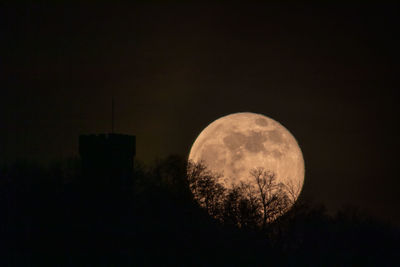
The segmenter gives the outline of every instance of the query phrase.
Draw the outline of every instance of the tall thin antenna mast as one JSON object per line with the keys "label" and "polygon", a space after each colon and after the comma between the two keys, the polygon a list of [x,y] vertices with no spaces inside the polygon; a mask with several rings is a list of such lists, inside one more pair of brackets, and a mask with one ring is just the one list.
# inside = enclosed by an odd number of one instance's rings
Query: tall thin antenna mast
{"label": "tall thin antenna mast", "polygon": [[112,96],[112,133],[114,133],[114,93]]}

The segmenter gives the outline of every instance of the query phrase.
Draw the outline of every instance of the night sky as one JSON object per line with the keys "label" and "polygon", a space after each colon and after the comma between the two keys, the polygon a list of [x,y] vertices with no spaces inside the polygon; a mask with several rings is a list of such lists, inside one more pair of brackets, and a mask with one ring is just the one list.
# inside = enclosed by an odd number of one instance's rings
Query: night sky
{"label": "night sky", "polygon": [[12,162],[19,158],[44,161],[78,155],[78,136],[85,133],[103,133],[111,131],[111,95],[115,96],[116,132],[137,135],[137,158],[147,163],[170,154],[188,155],[190,147],[203,128],[216,119],[230,113],[248,111],[264,114],[280,122],[295,136],[303,152],[306,168],[305,184],[302,196],[324,204],[331,210],[347,205],[356,206],[380,219],[400,224],[398,209],[400,202],[398,115],[400,40],[399,6],[327,6],[227,5],[185,5],[176,3],[167,5],[110,6],[106,5],[66,6],[26,5],[12,6],[0,4],[0,162]]}

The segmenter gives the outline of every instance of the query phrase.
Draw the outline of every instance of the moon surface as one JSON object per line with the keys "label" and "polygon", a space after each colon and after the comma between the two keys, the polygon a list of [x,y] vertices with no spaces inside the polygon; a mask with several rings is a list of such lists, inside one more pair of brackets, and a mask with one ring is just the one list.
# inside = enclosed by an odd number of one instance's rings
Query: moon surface
{"label": "moon surface", "polygon": [[250,176],[250,170],[261,167],[276,174],[277,179],[277,183],[291,184],[296,186],[295,199],[297,199],[304,182],[304,176],[305,170],[303,156],[300,148],[294,136],[283,126],[278,122],[266,116],[259,114],[247,112],[231,114],[220,118],[211,123],[199,134],[192,147],[189,156],[189,160],[195,163],[203,163],[211,171],[222,175],[217,181],[226,188],[232,188],[233,185],[237,185],[242,181],[248,183],[254,183]]}

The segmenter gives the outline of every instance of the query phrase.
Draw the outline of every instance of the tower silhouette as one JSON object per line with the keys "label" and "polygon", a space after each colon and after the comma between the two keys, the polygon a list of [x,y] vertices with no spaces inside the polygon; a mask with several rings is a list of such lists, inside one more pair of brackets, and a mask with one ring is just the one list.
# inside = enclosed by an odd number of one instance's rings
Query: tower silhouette
{"label": "tower silhouette", "polygon": [[90,187],[102,187],[106,189],[127,189],[132,185],[133,173],[133,164],[136,148],[136,140],[135,136],[122,134],[118,134],[114,133],[114,106],[114,94],[112,94],[111,101],[111,133],[107,134],[99,134],[81,135],[79,138],[79,152],[82,162],[82,171],[84,182]]}

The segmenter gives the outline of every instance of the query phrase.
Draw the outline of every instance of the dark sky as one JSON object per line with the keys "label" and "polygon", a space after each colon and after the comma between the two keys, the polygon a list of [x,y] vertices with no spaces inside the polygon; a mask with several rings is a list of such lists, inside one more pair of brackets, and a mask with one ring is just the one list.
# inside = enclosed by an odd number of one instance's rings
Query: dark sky
{"label": "dark sky", "polygon": [[0,130],[0,162],[10,162],[19,157],[41,160],[77,155],[79,134],[109,132],[111,128],[111,95],[115,94],[116,108],[116,131],[137,136],[137,157],[147,162],[172,153],[187,155],[192,143],[203,128],[219,117],[235,112],[248,111],[265,114],[282,123],[297,139],[304,154],[306,169],[304,195],[333,209],[345,205],[355,205],[380,218],[400,224],[398,209],[400,202],[398,113],[400,44],[398,6],[348,6],[309,6],[243,5],[231,6],[226,4],[210,5],[108,6],[62,6],[28,5],[10,6],[2,4],[0,18]]}

